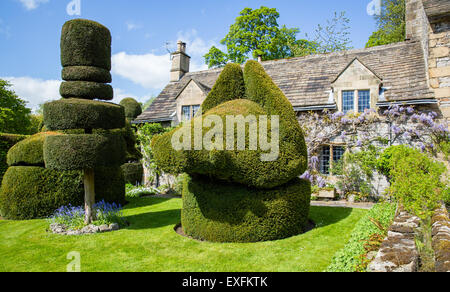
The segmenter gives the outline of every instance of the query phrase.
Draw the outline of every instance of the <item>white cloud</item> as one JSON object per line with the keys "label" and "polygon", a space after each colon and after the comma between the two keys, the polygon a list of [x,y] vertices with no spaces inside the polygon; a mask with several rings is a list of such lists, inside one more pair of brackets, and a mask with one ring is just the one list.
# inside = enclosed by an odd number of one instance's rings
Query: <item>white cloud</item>
{"label": "white cloud", "polygon": [[39,105],[47,101],[59,99],[60,98],[59,89],[61,81],[57,80],[45,80],[28,77],[0,77],[0,79],[8,80],[12,85],[11,89],[13,89],[19,97],[28,102],[27,107],[31,108],[35,111]]}
{"label": "white cloud", "polygon": [[169,54],[161,55],[152,54],[152,53],[140,55],[127,54],[125,51],[112,55],[112,70],[113,74],[116,74],[148,89],[162,89],[169,81],[169,74],[171,63]]}
{"label": "white cloud", "polygon": [[128,32],[129,31],[136,30],[142,28],[142,26],[137,24],[133,22],[127,22],[126,24]]}
{"label": "white cloud", "polygon": [[25,8],[27,10],[33,10],[37,8],[41,4],[47,3],[50,1],[48,0],[19,0]]}

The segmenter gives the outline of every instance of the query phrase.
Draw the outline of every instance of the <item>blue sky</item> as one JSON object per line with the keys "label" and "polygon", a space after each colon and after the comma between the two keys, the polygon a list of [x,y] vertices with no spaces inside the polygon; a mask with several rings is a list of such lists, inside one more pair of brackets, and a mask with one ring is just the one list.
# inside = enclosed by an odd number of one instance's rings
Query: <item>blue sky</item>
{"label": "blue sky", "polygon": [[277,9],[280,14],[279,24],[299,28],[301,32],[299,37],[304,37],[304,33],[312,34],[317,24],[323,24],[333,16],[334,11],[345,11],[350,20],[352,47],[362,48],[375,28],[374,18],[367,14],[366,8],[371,0],[324,0],[318,1],[296,0],[196,0],[185,1],[121,0],[81,0],[81,16],[69,16],[65,9],[72,0],[0,0],[0,77],[10,80],[14,85],[14,90],[34,108],[40,103],[59,98],[58,92],[61,70],[59,48],[60,30],[65,21],[78,17],[90,19],[100,22],[109,28],[113,36],[113,83],[116,103],[126,96],[136,97],[139,101],[144,101],[153,95],[157,95],[169,79],[170,60],[164,45],[169,42],[172,49],[179,38],[187,43],[188,53],[192,56],[191,71],[206,69],[202,57],[212,45],[218,45],[241,10],[246,7],[258,8],[262,5]]}

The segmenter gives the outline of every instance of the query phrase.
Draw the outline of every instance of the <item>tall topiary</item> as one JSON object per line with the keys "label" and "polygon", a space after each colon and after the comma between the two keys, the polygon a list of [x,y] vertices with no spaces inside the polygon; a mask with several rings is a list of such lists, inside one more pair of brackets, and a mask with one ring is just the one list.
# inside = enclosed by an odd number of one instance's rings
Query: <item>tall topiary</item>
{"label": "tall topiary", "polygon": [[[164,135],[155,137],[151,144],[157,165],[164,171],[171,173],[187,173],[183,186],[183,207],[181,215],[182,226],[185,233],[195,238],[217,242],[249,242],[280,239],[299,234],[304,231],[308,219],[311,190],[310,182],[297,178],[307,169],[307,152],[302,130],[296,118],[294,110],[285,96],[266,73],[259,63],[251,61],[246,64],[244,73],[239,65],[228,63],[202,106],[202,115]],[[190,145],[188,149],[177,147],[181,144]],[[204,143],[201,149],[195,148],[197,143]],[[272,147],[268,149],[264,143],[269,141]],[[199,137],[198,130],[199,126],[202,130]]]}
{"label": "tall topiary", "polygon": [[110,100],[114,97],[112,87],[104,82],[110,82],[111,56],[111,35],[108,29],[97,22],[81,19],[75,19],[65,23],[62,29],[61,42],[61,60],[63,68],[62,78],[66,81],[61,84],[60,93],[64,99],[44,104],[44,124],[50,130],[61,130],[84,129],[84,134],[72,134],[48,136],[44,143],[44,160],[47,168],[58,170],[83,170],[85,194],[85,223],[89,224],[96,219],[96,215],[93,211],[93,206],[95,202],[95,186],[94,169],[99,167],[118,168],[125,161],[125,143],[122,131],[112,130],[125,127],[125,115],[123,107],[114,104],[93,100]]}

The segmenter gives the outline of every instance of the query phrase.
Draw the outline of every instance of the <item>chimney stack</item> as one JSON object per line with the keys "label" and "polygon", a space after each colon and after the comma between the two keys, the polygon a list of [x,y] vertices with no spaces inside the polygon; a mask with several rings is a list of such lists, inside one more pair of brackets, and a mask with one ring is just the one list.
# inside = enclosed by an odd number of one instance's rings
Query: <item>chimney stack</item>
{"label": "chimney stack", "polygon": [[186,54],[186,43],[182,42],[183,41],[178,41],[177,44],[177,51],[171,53],[172,61],[172,67],[170,73],[170,81],[172,82],[176,82],[180,80],[184,75],[184,74],[189,72],[190,62],[190,58],[191,57]]}

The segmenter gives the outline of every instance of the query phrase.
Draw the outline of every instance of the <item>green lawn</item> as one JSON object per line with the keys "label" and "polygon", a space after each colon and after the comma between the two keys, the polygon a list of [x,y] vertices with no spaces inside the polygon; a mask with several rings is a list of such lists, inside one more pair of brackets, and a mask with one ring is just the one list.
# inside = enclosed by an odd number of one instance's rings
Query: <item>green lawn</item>
{"label": "green lawn", "polygon": [[231,272],[248,271],[322,271],[328,266],[334,253],[345,245],[355,225],[367,210],[321,207],[312,207],[310,216],[319,227],[305,234],[279,241],[247,244],[223,244],[199,242],[177,235],[173,230],[174,225],[180,222],[181,199],[142,198],[133,200],[125,209],[124,213],[131,226],[116,232],[76,237],[70,237],[50,234],[45,231],[48,226],[46,220],[18,221],[0,221],[0,271],[65,271],[68,264],[67,253],[74,251],[81,252],[81,271],[184,271],[188,272],[201,271],[227,271]]}

